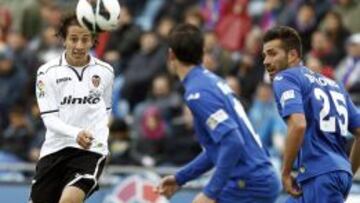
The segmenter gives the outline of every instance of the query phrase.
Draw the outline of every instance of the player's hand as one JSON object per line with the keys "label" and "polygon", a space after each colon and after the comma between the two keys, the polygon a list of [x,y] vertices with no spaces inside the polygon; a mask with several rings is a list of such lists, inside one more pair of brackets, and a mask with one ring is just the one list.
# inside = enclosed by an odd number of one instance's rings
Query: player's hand
{"label": "player's hand", "polygon": [[155,192],[166,197],[166,198],[170,198],[176,191],[180,189],[180,187],[177,183],[174,175],[170,175],[163,178],[158,186],[156,187],[154,192]]}
{"label": "player's hand", "polygon": [[202,192],[198,194],[194,199],[192,203],[216,203],[216,201],[208,197],[203,193]]}
{"label": "player's hand", "polygon": [[92,143],[93,138],[94,139],[92,135],[89,131],[85,130],[83,130],[78,133],[76,141],[79,145],[85,149],[89,149]]}
{"label": "player's hand", "polygon": [[282,182],[284,190],[290,195],[294,197],[297,197],[301,195],[302,193],[302,192],[296,182],[295,178],[290,174],[288,175],[282,175]]}

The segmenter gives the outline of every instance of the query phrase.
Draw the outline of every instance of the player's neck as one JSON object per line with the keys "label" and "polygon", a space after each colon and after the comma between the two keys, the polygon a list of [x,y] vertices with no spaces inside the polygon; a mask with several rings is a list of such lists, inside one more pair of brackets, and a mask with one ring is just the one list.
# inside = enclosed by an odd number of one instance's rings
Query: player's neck
{"label": "player's neck", "polygon": [[191,71],[194,66],[195,65],[182,64],[180,63],[177,69],[177,74],[181,81],[183,81],[187,74]]}
{"label": "player's neck", "polygon": [[293,67],[301,65],[301,59],[298,59],[294,61],[289,63],[289,67]]}
{"label": "player's neck", "polygon": [[90,59],[89,55],[85,56],[87,57],[81,60],[76,60],[72,58],[66,54],[65,53],[65,58],[68,64],[72,66],[78,67],[82,67],[88,64],[90,60]]}

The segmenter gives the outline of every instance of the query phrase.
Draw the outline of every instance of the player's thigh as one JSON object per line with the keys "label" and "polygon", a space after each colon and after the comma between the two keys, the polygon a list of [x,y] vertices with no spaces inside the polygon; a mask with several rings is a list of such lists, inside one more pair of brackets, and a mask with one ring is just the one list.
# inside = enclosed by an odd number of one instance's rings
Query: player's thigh
{"label": "player's thigh", "polygon": [[54,154],[45,157],[39,160],[37,164],[36,169],[35,175],[32,183],[30,195],[30,200],[34,203],[39,203],[58,202],[65,183],[63,180],[62,172],[63,170],[63,165],[61,162],[62,158],[58,154]]}
{"label": "player's thigh", "polygon": [[242,203],[275,203],[277,199],[277,196],[269,197],[256,197],[252,196],[233,198],[229,197],[231,198],[224,196],[222,196],[217,199],[217,203],[233,203],[237,202]]}
{"label": "player's thigh", "polygon": [[65,176],[67,182],[66,186],[71,186],[81,189],[85,194],[85,198],[89,197],[91,194],[99,188],[98,184],[98,180],[102,172],[103,168],[105,164],[106,157],[101,155],[86,151],[80,151],[77,156],[70,160],[67,164],[67,172]]}
{"label": "player's thigh", "polygon": [[275,203],[278,197],[278,195],[270,195],[266,197],[262,197],[258,195],[247,193],[249,192],[239,192],[237,189],[237,192],[238,193],[234,193],[235,190],[223,190],[223,191],[220,195],[217,200],[217,203],[233,203],[237,202],[242,203]]}
{"label": "player's thigh", "polygon": [[63,191],[60,199],[59,203],[83,203],[85,199],[85,192],[81,189],[77,187],[71,186],[66,186]]}
{"label": "player's thigh", "polygon": [[345,172],[332,172],[330,173],[324,174],[310,179],[302,183],[301,188],[303,193],[299,198],[290,197],[286,203],[305,203],[309,202],[316,203],[344,203],[351,186],[351,175]]}

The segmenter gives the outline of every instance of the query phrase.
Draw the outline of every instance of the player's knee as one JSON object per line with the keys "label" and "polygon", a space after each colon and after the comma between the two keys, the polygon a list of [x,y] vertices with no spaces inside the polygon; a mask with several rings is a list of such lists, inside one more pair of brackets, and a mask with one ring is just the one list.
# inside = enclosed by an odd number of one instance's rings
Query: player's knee
{"label": "player's knee", "polygon": [[82,201],[75,197],[65,196],[66,197],[62,196],[59,202],[60,203],[82,203]]}
{"label": "player's knee", "polygon": [[60,199],[59,203],[83,203],[85,196],[84,192],[81,190],[75,187],[66,187],[63,192]]}

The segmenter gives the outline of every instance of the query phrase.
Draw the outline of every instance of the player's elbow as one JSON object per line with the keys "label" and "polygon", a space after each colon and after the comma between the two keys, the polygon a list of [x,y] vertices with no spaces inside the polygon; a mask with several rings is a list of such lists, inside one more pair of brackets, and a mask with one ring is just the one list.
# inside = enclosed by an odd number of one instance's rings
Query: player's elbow
{"label": "player's elbow", "polygon": [[307,125],[306,120],[300,120],[302,121],[298,121],[295,125],[294,128],[298,131],[305,132],[307,127]]}
{"label": "player's elbow", "polygon": [[354,137],[356,140],[360,140],[360,128],[355,128],[357,129],[352,129],[351,132],[354,136]]}
{"label": "player's elbow", "polygon": [[289,127],[290,127],[295,131],[300,133],[304,133],[306,131],[307,125],[307,123],[304,114],[298,114],[300,113],[291,115],[289,122]]}
{"label": "player's elbow", "polygon": [[237,149],[238,149],[242,146],[244,142],[239,131],[237,130],[232,130],[228,135],[224,136],[221,143],[224,145],[228,146],[226,147],[231,147]]}

